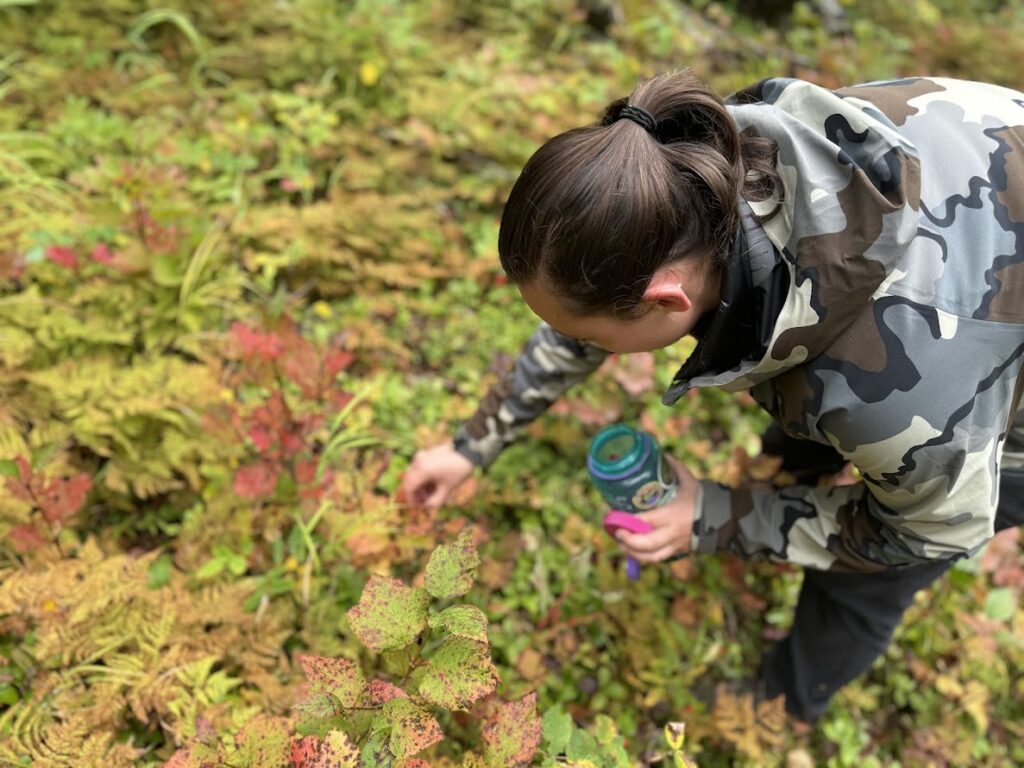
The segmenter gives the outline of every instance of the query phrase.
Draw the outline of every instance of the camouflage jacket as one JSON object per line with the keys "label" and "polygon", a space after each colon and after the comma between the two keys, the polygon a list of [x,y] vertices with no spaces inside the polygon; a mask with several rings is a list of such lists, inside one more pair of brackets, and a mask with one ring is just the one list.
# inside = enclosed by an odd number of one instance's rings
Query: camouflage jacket
{"label": "camouflage jacket", "polygon": [[[947,79],[920,78],[828,90],[796,79],[768,79],[730,97],[726,103],[739,127],[776,140],[785,194],[780,212],[763,223],[746,214],[725,280],[722,305],[699,329],[699,344],[661,399],[669,406],[692,387],[717,386],[732,391],[747,389],[790,435],[832,446],[860,470],[862,483],[831,489],[797,485],[779,490],[730,489],[705,481],[694,525],[693,551],[724,551],[823,569],[867,571],[970,556],[992,537],[1004,443],[1021,400],[1024,353],[1024,94],[996,86]],[[482,467],[488,465],[523,426],[601,363],[606,352],[539,326],[507,378],[494,387],[456,437],[456,448]],[[773,203],[749,203],[755,214],[767,214]]]}

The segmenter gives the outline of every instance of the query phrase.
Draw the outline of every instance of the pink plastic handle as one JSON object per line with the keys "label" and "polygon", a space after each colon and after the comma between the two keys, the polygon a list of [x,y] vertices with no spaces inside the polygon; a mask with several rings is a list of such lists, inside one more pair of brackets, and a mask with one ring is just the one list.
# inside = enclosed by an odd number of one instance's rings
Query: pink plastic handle
{"label": "pink plastic handle", "polygon": [[645,533],[650,531],[654,528],[651,524],[631,513],[619,510],[611,510],[605,516],[603,520],[603,525],[608,534],[614,536],[618,529],[622,529],[636,533]]}
{"label": "pink plastic handle", "polygon": [[[655,529],[651,524],[631,513],[619,510],[612,510],[604,516],[603,525],[607,533],[614,537],[616,532],[621,529],[636,533],[645,533]],[[627,559],[627,574],[630,580],[636,580],[639,576],[640,564],[630,555]]]}

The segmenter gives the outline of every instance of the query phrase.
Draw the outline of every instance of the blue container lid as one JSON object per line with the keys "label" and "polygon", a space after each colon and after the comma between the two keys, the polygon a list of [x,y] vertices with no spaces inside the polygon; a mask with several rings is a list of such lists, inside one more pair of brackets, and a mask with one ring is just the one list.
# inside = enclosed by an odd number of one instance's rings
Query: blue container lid
{"label": "blue container lid", "polygon": [[595,476],[607,480],[616,479],[628,473],[635,467],[645,461],[650,448],[646,441],[642,440],[638,431],[621,423],[607,427],[597,434],[592,441],[588,457],[588,467]]}

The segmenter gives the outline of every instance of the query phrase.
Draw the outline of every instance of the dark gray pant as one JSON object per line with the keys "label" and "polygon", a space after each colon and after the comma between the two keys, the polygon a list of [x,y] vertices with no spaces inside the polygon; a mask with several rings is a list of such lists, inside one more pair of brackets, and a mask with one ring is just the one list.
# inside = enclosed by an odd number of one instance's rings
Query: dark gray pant
{"label": "dark gray pant", "polygon": [[[868,669],[876,658],[884,652],[916,592],[932,583],[951,567],[951,562],[937,562],[873,573],[839,573],[806,569],[791,633],[766,652],[760,670],[769,696],[785,694],[787,711],[804,721],[813,722],[823,714],[834,693]],[[828,454],[829,448],[786,437],[774,426],[763,435],[763,452],[784,456],[784,468],[812,485],[821,475],[837,471],[844,463],[838,453]],[[1000,480],[1000,498],[996,523],[996,531],[1024,524],[1024,469],[1003,469]]]}

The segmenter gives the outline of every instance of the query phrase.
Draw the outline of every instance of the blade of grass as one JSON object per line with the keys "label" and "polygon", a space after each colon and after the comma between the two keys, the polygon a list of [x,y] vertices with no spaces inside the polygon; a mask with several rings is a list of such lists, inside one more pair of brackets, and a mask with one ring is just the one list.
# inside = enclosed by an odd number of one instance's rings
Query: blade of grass
{"label": "blade of grass", "polygon": [[214,252],[230,222],[218,218],[210,226],[192,255],[187,266],[179,293],[179,306],[183,306],[193,291],[203,271],[211,259]]}

